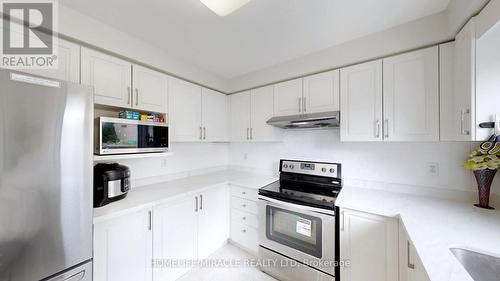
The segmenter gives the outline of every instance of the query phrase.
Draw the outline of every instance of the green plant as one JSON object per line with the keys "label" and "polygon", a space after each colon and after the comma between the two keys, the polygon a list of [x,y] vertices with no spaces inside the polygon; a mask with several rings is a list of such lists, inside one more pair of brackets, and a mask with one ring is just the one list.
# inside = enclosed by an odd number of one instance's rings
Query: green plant
{"label": "green plant", "polygon": [[488,151],[478,148],[472,152],[464,165],[465,168],[474,171],[490,169],[491,170],[495,170],[500,168],[500,159],[499,155],[488,155]]}

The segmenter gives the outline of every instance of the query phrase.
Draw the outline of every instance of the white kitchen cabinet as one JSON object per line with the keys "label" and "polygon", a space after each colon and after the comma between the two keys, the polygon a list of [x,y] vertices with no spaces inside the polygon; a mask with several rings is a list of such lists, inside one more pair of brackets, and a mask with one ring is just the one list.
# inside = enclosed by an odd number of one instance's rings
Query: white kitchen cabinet
{"label": "white kitchen cabinet", "polygon": [[268,125],[267,121],[274,116],[273,103],[273,86],[268,86],[266,87],[258,88],[251,91],[251,97],[250,110],[251,120],[249,136],[250,140],[253,141],[271,142],[280,140],[282,131],[276,127]]}
{"label": "white kitchen cabinet", "polygon": [[202,90],[200,86],[175,78],[171,78],[169,82],[169,118],[169,124],[172,137],[172,141],[176,142],[202,141],[203,134],[202,125]]}
{"label": "white kitchen cabinet", "polygon": [[132,68],[133,70],[132,74],[133,80],[133,108],[138,110],[158,112],[167,112],[168,82],[168,76],[162,73],[134,64]]}
{"label": "white kitchen cabinet", "polygon": [[303,80],[303,113],[313,113],[333,111],[338,111],[340,108],[339,101],[339,69],[314,75],[305,77]]}
{"label": "white kitchen cabinet", "polygon": [[58,56],[57,54],[58,62],[58,67],[55,69],[42,69],[24,70],[20,70],[20,71],[49,78],[67,81],[75,83],[80,83],[80,46],[76,44],[62,39],[58,39]]}
{"label": "white kitchen cabinet", "polygon": [[231,118],[231,140],[236,142],[247,141],[268,142],[279,141],[281,137],[281,130],[266,123],[274,114],[273,86],[268,86],[232,95],[230,96]]}
{"label": "white kitchen cabinet", "polygon": [[[153,249],[153,255],[155,260],[191,260],[205,258],[225,244],[229,237],[229,191],[226,185],[221,186],[208,189],[198,194],[183,197],[167,203],[153,207],[153,228],[154,232]],[[177,279],[190,269],[187,267],[158,267],[154,269],[153,275],[155,281],[172,281]]]}
{"label": "white kitchen cabinet", "polygon": [[259,246],[258,237],[258,191],[255,189],[251,189],[235,186],[231,186],[231,228],[230,235],[232,243],[233,243],[246,250],[254,255],[258,256],[258,244]]}
{"label": "white kitchen cabinet", "polygon": [[398,281],[398,220],[394,218],[390,218],[366,213],[347,209],[341,209],[340,244],[340,259],[343,261],[350,261],[349,266],[341,267],[341,280],[346,281]]}
{"label": "white kitchen cabinet", "polygon": [[383,77],[384,141],[439,141],[439,84],[438,47],[436,46],[387,58],[383,60]]}
{"label": "white kitchen cabinet", "polygon": [[144,281],[152,281],[152,242],[151,219],[151,210],[147,208],[120,217],[103,222],[94,224],[94,255],[93,280],[98,281],[121,281],[125,280]]}
{"label": "white kitchen cabinet", "polygon": [[454,42],[452,42],[440,45],[440,131],[441,141],[471,141],[475,139],[475,58],[476,54],[475,47],[475,20],[473,17],[456,37]]}
{"label": "white kitchen cabinet", "polygon": [[203,140],[215,142],[227,141],[229,137],[228,134],[228,99],[226,95],[206,88],[202,88],[202,116]]}
{"label": "white kitchen cabinet", "polygon": [[251,105],[250,107],[251,99],[251,91],[246,91],[246,92],[230,95],[230,121],[231,141],[235,142],[250,141],[250,136],[249,138],[250,132],[249,132],[251,125]]}
{"label": "white kitchen cabinet", "polygon": [[[153,255],[154,259],[159,261],[172,259],[179,260],[195,260],[198,256],[198,229],[197,198],[190,196],[154,207],[153,227],[154,231],[153,250]],[[172,281],[177,279],[189,270],[189,267],[160,266],[155,268],[153,274],[155,281]]]}
{"label": "white kitchen cabinet", "polygon": [[302,78],[298,79],[292,80],[273,85],[274,86],[274,116],[281,116],[294,115],[301,114],[303,109],[302,92],[303,92],[302,85]]}
{"label": "white kitchen cabinet", "polygon": [[206,258],[226,243],[229,237],[229,228],[230,216],[229,212],[230,208],[230,194],[228,186],[225,185],[202,192],[199,196],[198,229],[198,258]]}
{"label": "white kitchen cabinet", "polygon": [[348,67],[340,70],[340,85],[341,107],[340,129],[342,141],[383,141],[383,136],[382,132],[383,126],[383,116],[382,103],[383,99],[382,78],[382,60],[378,60]]}
{"label": "white kitchen cabinet", "polygon": [[82,48],[81,55],[81,83],[87,85],[94,86],[94,102],[98,104],[128,108],[132,108],[132,64],[129,62],[100,52],[87,48]]}
{"label": "white kitchen cabinet", "polygon": [[399,230],[399,270],[400,276],[399,281],[431,281],[418,254],[403,225],[400,223]]}

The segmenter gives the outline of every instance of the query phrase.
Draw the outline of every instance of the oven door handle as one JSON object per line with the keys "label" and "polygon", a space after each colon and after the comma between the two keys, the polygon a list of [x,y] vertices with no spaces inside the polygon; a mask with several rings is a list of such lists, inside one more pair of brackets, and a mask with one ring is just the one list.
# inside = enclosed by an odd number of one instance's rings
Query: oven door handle
{"label": "oven door handle", "polygon": [[335,216],[335,211],[333,210],[329,210],[313,207],[295,204],[275,199],[265,196],[259,195],[258,198],[260,200],[265,201],[276,204],[277,205],[283,206],[305,211],[308,211],[319,214],[331,216]]}

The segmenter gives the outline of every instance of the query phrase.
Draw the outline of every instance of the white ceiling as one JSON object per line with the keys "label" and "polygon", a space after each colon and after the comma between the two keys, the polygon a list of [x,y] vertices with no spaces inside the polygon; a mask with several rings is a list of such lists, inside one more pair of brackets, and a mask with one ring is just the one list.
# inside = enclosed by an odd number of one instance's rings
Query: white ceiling
{"label": "white ceiling", "polygon": [[386,29],[445,10],[450,0],[254,0],[235,12],[225,17],[217,16],[198,0],[64,0],[64,5],[130,34],[162,49],[166,52],[196,66],[226,78],[233,78],[312,53],[363,36]]}

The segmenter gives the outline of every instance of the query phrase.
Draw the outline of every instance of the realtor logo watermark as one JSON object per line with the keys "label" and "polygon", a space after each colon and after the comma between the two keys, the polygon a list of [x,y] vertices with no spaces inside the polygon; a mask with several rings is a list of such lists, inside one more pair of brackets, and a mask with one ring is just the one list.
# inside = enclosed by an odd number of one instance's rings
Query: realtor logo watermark
{"label": "realtor logo watermark", "polygon": [[1,39],[2,39],[0,57],[1,67],[12,69],[54,69],[58,67],[58,39],[56,35],[57,29],[57,2],[49,0],[43,1],[39,0],[23,1],[8,0],[0,1],[2,18]]}

